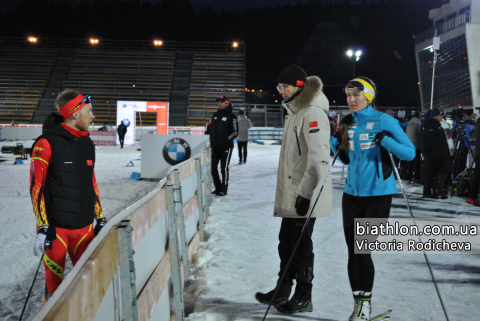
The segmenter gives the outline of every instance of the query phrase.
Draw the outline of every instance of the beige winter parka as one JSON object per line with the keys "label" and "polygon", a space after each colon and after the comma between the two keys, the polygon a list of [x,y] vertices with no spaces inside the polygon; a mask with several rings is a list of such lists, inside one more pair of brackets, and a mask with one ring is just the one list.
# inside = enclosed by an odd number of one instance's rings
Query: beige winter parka
{"label": "beige winter parka", "polygon": [[[312,207],[329,169],[330,163],[330,149],[329,145],[330,129],[328,116],[329,103],[322,90],[323,85],[320,79],[314,75],[308,78],[304,88],[296,98],[289,102],[283,104],[288,113],[285,120],[283,136],[279,162],[274,213],[274,217],[307,218],[296,214],[295,203],[298,195],[311,200],[309,213]],[[332,182],[329,176],[313,213],[312,217],[328,216],[331,212],[332,204]]]}

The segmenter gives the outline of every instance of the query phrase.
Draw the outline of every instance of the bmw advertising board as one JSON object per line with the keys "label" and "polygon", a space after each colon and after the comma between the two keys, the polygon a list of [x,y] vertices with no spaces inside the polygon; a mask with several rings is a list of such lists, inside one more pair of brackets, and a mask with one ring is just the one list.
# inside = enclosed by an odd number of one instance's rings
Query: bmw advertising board
{"label": "bmw advertising board", "polygon": [[164,178],[170,168],[187,160],[201,152],[209,143],[209,135],[168,135],[144,134],[142,137],[141,164],[141,178]]}
{"label": "bmw advertising board", "polygon": [[187,141],[181,138],[173,138],[166,142],[163,148],[163,156],[166,162],[172,165],[176,165],[181,162],[189,158],[191,154],[191,150],[190,146]]}

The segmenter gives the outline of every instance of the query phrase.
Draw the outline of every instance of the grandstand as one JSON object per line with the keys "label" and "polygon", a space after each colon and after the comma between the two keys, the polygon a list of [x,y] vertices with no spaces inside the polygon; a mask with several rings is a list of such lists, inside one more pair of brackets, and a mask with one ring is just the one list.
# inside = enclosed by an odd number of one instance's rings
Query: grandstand
{"label": "grandstand", "polygon": [[[88,39],[40,39],[35,43],[31,43],[26,39],[0,37],[0,123],[9,123],[14,119],[16,123],[42,123],[45,118],[54,108],[55,95],[66,88],[75,89],[91,96],[93,100],[96,124],[116,124],[116,109],[118,100],[137,101],[168,101],[170,105],[170,114],[169,125],[174,126],[203,126],[217,108],[216,98],[223,95],[229,96],[236,107],[245,106],[244,45],[240,42],[234,47],[232,43],[164,42],[161,47],[154,46],[153,41],[101,40],[95,45],[89,44]],[[137,124],[152,126],[157,122],[154,113],[137,113]]]}
{"label": "grandstand", "polygon": [[37,107],[45,89],[57,56],[59,50],[49,49],[41,49],[0,47],[0,123],[9,123],[14,119],[16,123],[30,123],[33,115]]}

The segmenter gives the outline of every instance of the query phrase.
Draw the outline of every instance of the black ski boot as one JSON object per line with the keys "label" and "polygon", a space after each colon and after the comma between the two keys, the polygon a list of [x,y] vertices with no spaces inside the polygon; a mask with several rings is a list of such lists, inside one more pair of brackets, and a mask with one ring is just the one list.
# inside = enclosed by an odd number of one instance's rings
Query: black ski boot
{"label": "black ski boot", "polygon": [[[272,304],[276,307],[281,304],[283,304],[287,302],[289,298],[293,284],[291,283],[282,283],[279,288],[275,299]],[[269,305],[270,303],[275,291],[275,289],[267,293],[266,294],[258,292],[255,294],[255,298],[261,303]]]}
{"label": "black ski boot", "polygon": [[313,307],[311,297],[312,288],[313,272],[313,266],[302,266],[297,269],[297,276],[296,274],[297,283],[294,295],[292,297],[289,301],[284,304],[278,306],[277,309],[279,312],[286,313],[296,313],[313,312]]}
{"label": "black ski boot", "polygon": [[296,289],[294,294],[290,300],[284,304],[278,306],[277,309],[280,312],[289,314],[298,313],[313,312],[313,307],[311,299],[311,295],[312,287],[308,286],[296,285]]}

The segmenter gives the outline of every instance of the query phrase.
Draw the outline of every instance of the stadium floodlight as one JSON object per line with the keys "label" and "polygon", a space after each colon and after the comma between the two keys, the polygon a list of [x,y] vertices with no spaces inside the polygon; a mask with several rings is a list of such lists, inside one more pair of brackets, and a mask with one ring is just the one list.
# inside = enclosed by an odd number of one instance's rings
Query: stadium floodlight
{"label": "stadium floodlight", "polygon": [[348,49],[346,52],[347,56],[350,58],[352,58],[353,68],[352,67],[353,73],[353,77],[355,77],[355,62],[358,61],[359,61],[360,57],[362,54],[362,50],[358,50],[354,48],[355,49]]}
{"label": "stadium floodlight", "polygon": [[154,40],[154,44],[155,46],[159,46],[163,45],[163,42],[160,40]]}
{"label": "stadium floodlight", "polygon": [[28,41],[31,43],[36,43],[37,42],[37,38],[35,37],[28,37]]}
{"label": "stadium floodlight", "polygon": [[95,45],[99,43],[98,39],[94,38],[90,38],[90,43],[93,45]]}

